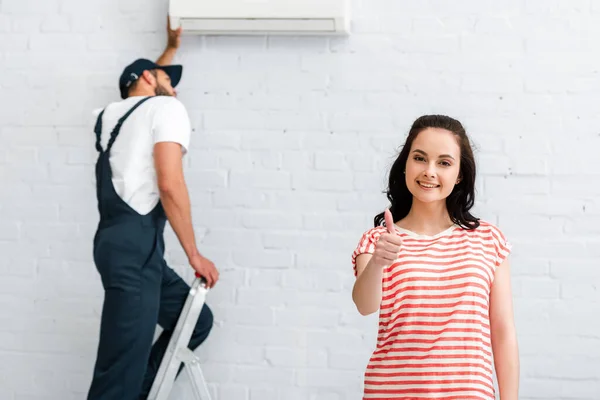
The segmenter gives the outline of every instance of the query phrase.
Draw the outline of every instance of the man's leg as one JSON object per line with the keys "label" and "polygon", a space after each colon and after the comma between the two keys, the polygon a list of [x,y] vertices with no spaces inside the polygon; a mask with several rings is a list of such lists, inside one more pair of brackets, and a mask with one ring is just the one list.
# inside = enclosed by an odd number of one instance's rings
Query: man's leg
{"label": "man's leg", "polygon": [[160,286],[160,265],[129,265],[112,263],[101,267],[105,294],[101,319],[100,336],[93,378],[87,400],[137,400],[142,389],[143,380],[155,330],[158,314]]}
{"label": "man's leg", "polygon": [[[163,328],[163,331],[155,343],[152,348],[147,370],[143,385],[142,396],[140,396],[140,400],[146,399],[150,391],[153,382],[161,362],[168,346],[169,341],[171,337],[190,290],[190,286],[165,263],[163,266],[163,275],[158,320],[159,325]],[[212,312],[208,306],[204,304],[188,346],[193,351],[202,344],[208,336],[213,326],[213,316]]]}

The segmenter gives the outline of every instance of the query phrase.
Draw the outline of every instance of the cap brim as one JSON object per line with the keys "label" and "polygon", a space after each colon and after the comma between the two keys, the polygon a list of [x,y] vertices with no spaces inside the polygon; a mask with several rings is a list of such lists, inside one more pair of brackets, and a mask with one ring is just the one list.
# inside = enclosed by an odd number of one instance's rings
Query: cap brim
{"label": "cap brim", "polygon": [[165,71],[170,78],[172,88],[176,87],[180,80],[182,75],[182,69],[183,69],[182,65],[171,65],[167,66],[161,66],[160,68]]}

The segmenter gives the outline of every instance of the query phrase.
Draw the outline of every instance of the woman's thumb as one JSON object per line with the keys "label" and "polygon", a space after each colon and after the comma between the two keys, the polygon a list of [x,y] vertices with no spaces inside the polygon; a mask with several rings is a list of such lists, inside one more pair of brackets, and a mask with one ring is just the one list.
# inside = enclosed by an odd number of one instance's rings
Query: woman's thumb
{"label": "woman's thumb", "polygon": [[395,232],[394,225],[393,217],[389,209],[386,209],[384,212],[385,223],[388,233],[393,233]]}

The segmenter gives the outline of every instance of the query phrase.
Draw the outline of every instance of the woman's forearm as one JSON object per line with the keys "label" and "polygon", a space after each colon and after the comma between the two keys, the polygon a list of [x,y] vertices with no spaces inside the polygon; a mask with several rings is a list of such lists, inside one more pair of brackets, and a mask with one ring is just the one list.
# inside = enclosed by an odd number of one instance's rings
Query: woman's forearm
{"label": "woman's forearm", "polygon": [[383,272],[381,267],[369,263],[357,279],[354,285],[352,295],[353,300],[358,310],[361,315],[368,315],[378,311],[382,297],[382,280]]}
{"label": "woman's forearm", "polygon": [[508,332],[494,335],[492,333],[492,344],[496,373],[498,381],[498,385],[500,396],[500,400],[518,400],[520,367],[517,338],[513,329]]}

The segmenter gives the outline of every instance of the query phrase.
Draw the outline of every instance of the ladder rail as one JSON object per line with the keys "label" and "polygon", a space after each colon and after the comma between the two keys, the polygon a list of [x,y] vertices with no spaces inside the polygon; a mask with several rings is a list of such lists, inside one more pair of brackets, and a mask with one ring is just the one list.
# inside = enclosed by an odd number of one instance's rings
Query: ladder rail
{"label": "ladder rail", "polygon": [[194,390],[193,391],[197,399],[197,400],[201,400],[210,399],[210,394],[206,385],[204,384],[202,385],[198,382],[205,382],[202,371],[198,362],[194,361],[190,367],[191,368],[186,369],[189,377]]}
{"label": "ladder rail", "polygon": [[205,301],[208,290],[204,279],[197,275],[190,288],[189,292],[162,360],[151,388],[148,400],[167,400],[175,381],[180,364],[184,363],[184,368],[187,372],[195,395],[199,400],[210,400],[210,395],[201,370],[199,360],[188,347],[192,335]]}

